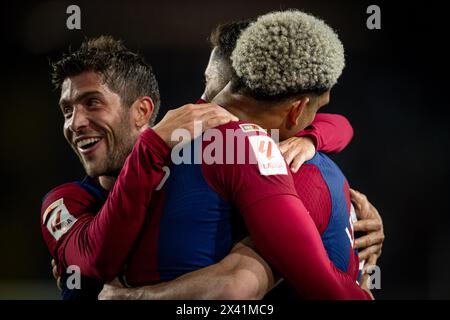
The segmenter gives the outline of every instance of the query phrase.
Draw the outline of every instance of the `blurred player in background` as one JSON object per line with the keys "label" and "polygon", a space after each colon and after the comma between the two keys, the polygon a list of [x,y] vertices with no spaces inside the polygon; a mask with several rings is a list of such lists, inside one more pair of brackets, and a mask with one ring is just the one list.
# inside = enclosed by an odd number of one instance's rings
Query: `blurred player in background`
{"label": "blurred player in background", "polygon": [[[65,119],[64,134],[69,144],[80,159],[87,175],[85,180],[64,184],[50,191],[43,200],[41,215],[41,229],[47,245],[55,261],[55,265],[62,276],[63,299],[96,299],[107,276],[102,271],[110,266],[114,268],[113,261],[108,255],[123,255],[120,269],[133,245],[146,215],[146,208],[136,200],[148,201],[164,175],[162,168],[170,155],[170,132],[182,127],[193,133],[194,120],[202,121],[204,130],[237,118],[215,105],[186,106],[167,113],[162,121],[151,130],[159,105],[159,89],[151,68],[141,57],[125,48],[120,42],[108,37],[101,37],[84,43],[79,50],[64,56],[59,62],[54,64],[53,81],[61,91],[60,107]],[[67,276],[66,269],[68,265],[78,265],[82,271],[81,290],[70,290],[67,286]],[[139,171],[136,163],[147,167]],[[84,238],[76,246],[77,237]],[[66,260],[77,262],[64,265]]]}

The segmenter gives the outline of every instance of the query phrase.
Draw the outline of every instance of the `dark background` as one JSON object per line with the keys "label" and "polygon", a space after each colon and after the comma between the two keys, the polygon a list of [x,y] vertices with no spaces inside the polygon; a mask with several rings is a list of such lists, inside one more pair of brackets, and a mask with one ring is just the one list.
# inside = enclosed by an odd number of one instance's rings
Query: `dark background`
{"label": "dark background", "polygon": [[[346,49],[347,65],[338,85],[334,88],[327,112],[341,113],[351,121],[355,130],[355,137],[347,149],[334,158],[341,166],[353,187],[365,193],[380,212],[384,220],[386,237],[383,253],[379,261],[382,289],[375,292],[377,299],[450,299],[450,293],[450,225],[447,151],[449,138],[449,128],[445,111],[448,105],[444,77],[448,72],[447,32],[445,12],[440,3],[428,1],[419,3],[399,2],[392,4],[376,1],[228,1],[190,1],[178,2],[166,0],[158,2],[140,1],[55,1],[41,2],[4,1],[1,5],[1,94],[0,175],[1,179],[0,224],[0,299],[56,298],[58,294],[51,275],[49,254],[41,237],[39,223],[40,202],[45,193],[56,185],[83,177],[82,167],[62,136],[63,118],[57,106],[59,95],[50,85],[48,59],[55,59],[70,46],[77,48],[84,36],[107,34],[123,39],[129,48],[142,52],[153,66],[160,84],[163,105],[162,111],[196,100],[203,91],[203,72],[209,56],[207,36],[216,24],[234,19],[248,18],[277,9],[298,8],[322,18],[337,30]],[[366,29],[366,9],[371,3],[381,6],[382,30]],[[75,3],[81,7],[81,30],[71,31],[66,28],[66,7]]]}

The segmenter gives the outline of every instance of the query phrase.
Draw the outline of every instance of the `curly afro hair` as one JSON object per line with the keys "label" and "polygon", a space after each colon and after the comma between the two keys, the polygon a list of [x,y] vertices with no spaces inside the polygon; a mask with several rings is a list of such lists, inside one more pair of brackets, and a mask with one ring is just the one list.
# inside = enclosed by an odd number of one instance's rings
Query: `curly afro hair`
{"label": "curly afro hair", "polygon": [[288,97],[296,94],[309,93],[322,93],[332,88],[336,83],[345,65],[344,48],[336,33],[323,21],[313,16],[297,10],[273,12],[260,17],[246,29],[242,33],[232,54],[232,64],[238,78],[237,81],[255,98],[270,99]]}

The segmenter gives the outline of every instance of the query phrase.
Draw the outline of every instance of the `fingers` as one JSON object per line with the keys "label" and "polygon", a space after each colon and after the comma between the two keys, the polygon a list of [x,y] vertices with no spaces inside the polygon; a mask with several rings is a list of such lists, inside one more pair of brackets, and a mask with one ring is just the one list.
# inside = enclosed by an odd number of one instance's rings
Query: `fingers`
{"label": "fingers", "polygon": [[381,232],[372,232],[355,240],[355,248],[359,249],[368,247],[377,244],[381,244],[384,240],[384,234]]}
{"label": "fingers", "polygon": [[[105,284],[101,292],[99,293],[98,298],[100,300],[131,300],[129,299],[136,300],[143,299],[141,295],[138,295],[143,292],[138,290],[114,286],[107,284]],[[137,292],[136,296],[132,293]]]}
{"label": "fingers", "polygon": [[279,144],[279,148],[281,153],[285,159],[286,163],[290,165],[294,158],[297,152],[298,152],[294,146],[294,139],[296,138],[290,138],[284,141],[283,141]]}
{"label": "fingers", "polygon": [[382,229],[382,225],[380,220],[374,219],[365,219],[363,220],[359,220],[353,223],[353,226],[354,232],[365,232],[378,231]]}
{"label": "fingers", "polygon": [[364,195],[355,189],[350,188],[350,193],[351,199],[352,201],[356,201]]}
{"label": "fingers", "polygon": [[207,114],[198,120],[202,122],[202,131],[206,131],[206,130],[220,126],[232,121],[238,121],[233,119],[237,118],[236,117],[228,115],[221,115],[215,116],[212,114]]}
{"label": "fingers", "polygon": [[290,166],[292,171],[295,173],[297,172],[306,160],[304,154],[298,154],[293,160]]}
{"label": "fingers", "polygon": [[58,277],[57,280],[57,286],[60,291],[62,291],[61,277]]}
{"label": "fingers", "polygon": [[53,267],[52,268],[52,273],[55,280],[58,278],[59,278],[60,275],[59,274],[56,266],[55,266]]}
{"label": "fingers", "polygon": [[[195,138],[207,129],[233,121],[238,121],[239,119],[223,108],[215,104],[201,104],[197,105],[193,104],[188,104],[176,109],[168,111],[162,120],[152,128],[170,148],[180,141],[173,141],[172,138],[173,133],[178,129],[188,130],[191,138]],[[201,122],[201,126],[196,126]]]}
{"label": "fingers", "polygon": [[99,294],[98,296],[98,300],[112,300],[113,296],[111,293],[113,291],[109,288],[111,287],[107,284],[105,284],[102,290]]}
{"label": "fingers", "polygon": [[356,214],[359,220],[360,219],[366,219],[370,218],[378,220],[381,226],[383,229],[381,216],[379,215],[378,211],[369,201],[365,195],[353,189],[350,189],[350,192],[351,200],[354,204],[356,208]]}
{"label": "fingers", "polygon": [[370,283],[370,275],[368,272],[369,269],[376,265],[377,259],[377,255],[370,255],[367,260],[362,271],[362,275],[360,281],[360,285],[362,289],[363,289],[371,295],[372,299],[374,299],[374,298],[370,291],[371,284]]}
{"label": "fingers", "polygon": [[378,258],[378,256],[374,254],[375,255],[372,255],[368,258],[364,267],[365,273],[366,273],[368,268],[372,266],[376,265]]}
{"label": "fingers", "polygon": [[371,255],[366,262],[363,269],[363,273],[364,275],[368,275],[368,271],[374,266],[376,265],[378,258],[378,256],[376,255]]}
{"label": "fingers", "polygon": [[355,203],[358,207],[360,207],[364,204],[368,202],[367,197],[363,194],[356,190],[350,188],[350,195],[351,201]]}
{"label": "fingers", "polygon": [[209,118],[218,117],[227,117],[231,119],[230,121],[238,121],[239,119],[234,115],[222,107],[219,106],[215,104],[202,104],[200,105],[195,105],[189,109],[192,113],[192,118],[193,116],[194,120],[203,121]]}
{"label": "fingers", "polygon": [[285,153],[282,153],[282,154],[285,159],[286,163],[290,166],[293,160],[296,155],[297,154],[295,149],[291,148],[292,149],[288,149]]}
{"label": "fingers", "polygon": [[287,139],[279,143],[279,148],[281,153],[283,154],[287,152],[290,148],[290,145],[292,141],[292,138],[288,138],[290,139]]}
{"label": "fingers", "polygon": [[54,259],[51,260],[52,272],[53,276],[57,283],[57,286],[60,291],[62,290],[61,282],[61,278],[58,271],[56,263]]}
{"label": "fingers", "polygon": [[367,248],[359,252],[358,256],[360,261],[369,259],[372,255],[378,256],[382,253],[381,252],[382,245],[380,244],[376,245],[374,245]]}
{"label": "fingers", "polygon": [[352,189],[350,189],[350,191],[351,201],[355,204],[356,214],[359,219],[364,219],[369,217],[370,211],[370,204],[365,195],[356,191]]}
{"label": "fingers", "polygon": [[297,172],[303,163],[311,159],[315,154],[315,150],[314,143],[309,138],[301,137],[294,137],[284,141],[280,143],[279,147],[282,154],[286,161],[286,162],[294,173]]}

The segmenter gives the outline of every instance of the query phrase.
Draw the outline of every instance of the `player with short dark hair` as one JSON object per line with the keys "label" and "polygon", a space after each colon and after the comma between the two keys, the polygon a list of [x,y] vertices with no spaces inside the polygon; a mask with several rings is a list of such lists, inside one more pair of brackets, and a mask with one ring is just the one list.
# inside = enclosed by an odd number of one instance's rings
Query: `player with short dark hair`
{"label": "player with short dark hair", "polygon": [[151,66],[144,60],[142,56],[128,50],[121,41],[116,40],[109,36],[100,36],[100,37],[83,42],[79,49],[73,52],[63,55],[61,59],[52,64],[52,82],[57,89],[60,90],[65,79],[80,74],[80,70],[88,71],[92,71],[101,75],[105,84],[120,96],[121,102],[124,106],[129,107],[140,97],[147,96],[151,97],[154,107],[153,115],[149,124],[153,126],[160,106],[160,97],[158,85]]}
{"label": "player with short dark hair", "polygon": [[159,93],[155,78],[149,65],[139,56],[126,49],[121,42],[108,37],[102,37],[83,43],[80,49],[65,56],[54,65],[53,81],[61,90],[60,108],[64,118],[64,134],[67,141],[78,156],[88,176],[84,180],[64,184],[50,191],[43,200],[41,215],[41,229],[47,245],[63,278],[67,276],[65,270],[70,265],[77,265],[82,271],[83,278],[82,283],[83,291],[69,291],[64,280],[63,298],[96,298],[105,280],[117,275],[122,268],[137,238],[147,213],[144,203],[148,202],[165,173],[162,168],[170,155],[170,146],[174,144],[170,138],[172,131],[181,127],[193,133],[194,120],[202,121],[204,130],[237,119],[224,109],[212,104],[200,105],[187,105],[167,113],[161,122],[152,128],[149,126],[159,104]]}

